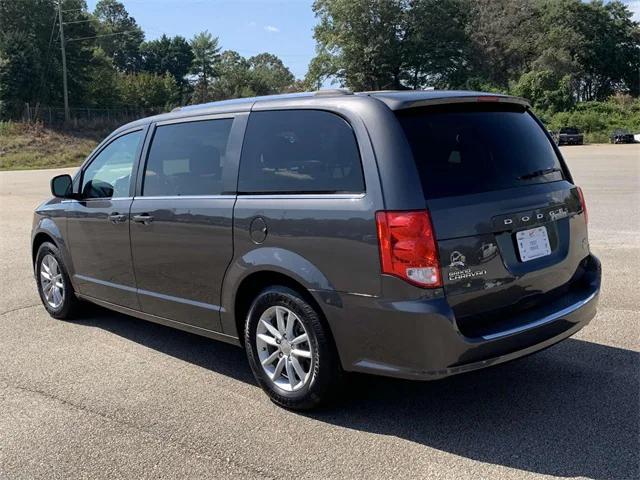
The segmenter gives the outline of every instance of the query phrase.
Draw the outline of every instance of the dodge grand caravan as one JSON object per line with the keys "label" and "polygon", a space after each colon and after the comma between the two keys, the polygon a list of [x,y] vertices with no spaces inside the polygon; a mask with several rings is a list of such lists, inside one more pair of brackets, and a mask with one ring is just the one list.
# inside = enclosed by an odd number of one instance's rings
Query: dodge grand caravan
{"label": "dodge grand caravan", "polygon": [[55,318],[71,318],[82,299],[136,317],[243,346],[257,382],[277,405],[297,409],[312,408],[336,393],[343,372],[361,372],[425,381],[501,363],[541,350],[576,333],[594,317],[601,277],[599,261],[589,251],[586,204],[554,142],[523,99],[483,93],[446,91],[322,92],[236,100],[180,108],[170,113],[139,120],[117,129],[96,148],[73,177],[61,174],[50,182],[54,197],[37,208],[33,224],[32,251],[38,290],[45,308]]}

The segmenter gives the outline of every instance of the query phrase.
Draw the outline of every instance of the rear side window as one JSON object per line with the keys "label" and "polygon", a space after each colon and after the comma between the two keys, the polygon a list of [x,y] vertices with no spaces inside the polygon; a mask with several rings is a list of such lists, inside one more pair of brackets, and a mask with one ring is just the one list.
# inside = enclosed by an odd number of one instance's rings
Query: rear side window
{"label": "rear side window", "polygon": [[227,145],[233,119],[219,119],[187,122],[160,126],[156,128],[149,152],[144,175],[143,196],[215,195],[223,192],[222,173]]}
{"label": "rear side window", "polygon": [[316,110],[284,110],[280,111],[256,112],[251,113],[245,136],[241,159],[238,192],[245,193],[317,193],[364,192],[364,183],[360,157],[354,133],[349,124],[339,116],[328,112]]}
{"label": "rear side window", "polygon": [[425,196],[431,198],[461,195],[517,187],[529,184],[563,180],[562,167],[553,147],[546,134],[529,112],[518,106],[498,104],[494,105],[452,105],[444,107],[419,109],[398,112],[398,118],[412,149],[422,183]]}

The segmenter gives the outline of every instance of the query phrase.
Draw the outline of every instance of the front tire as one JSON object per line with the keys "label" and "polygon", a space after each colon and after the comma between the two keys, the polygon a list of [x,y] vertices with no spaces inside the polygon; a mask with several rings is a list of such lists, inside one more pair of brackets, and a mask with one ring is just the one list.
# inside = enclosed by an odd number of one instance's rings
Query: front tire
{"label": "front tire", "polygon": [[306,410],[314,408],[330,400],[336,390],[342,375],[337,354],[329,330],[324,324],[318,311],[297,292],[286,287],[274,286],[263,290],[255,299],[248,314],[245,326],[245,346],[250,366],[257,381],[273,402],[282,407],[294,410]]}
{"label": "front tire", "polygon": [[76,296],[61,255],[59,251],[55,245],[49,242],[44,242],[39,248],[36,257],[35,269],[37,285],[40,298],[45,308],[50,315],[57,319],[70,319],[77,312],[79,301]]}

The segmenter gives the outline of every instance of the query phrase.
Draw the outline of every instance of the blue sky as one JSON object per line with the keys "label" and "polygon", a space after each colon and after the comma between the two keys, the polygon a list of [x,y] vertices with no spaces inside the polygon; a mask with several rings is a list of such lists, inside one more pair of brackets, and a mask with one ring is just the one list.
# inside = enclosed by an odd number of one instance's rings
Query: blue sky
{"label": "blue sky", "polygon": [[[234,50],[247,57],[263,52],[275,53],[286,64],[297,78],[304,77],[309,62],[315,54],[315,42],[313,38],[313,28],[316,23],[311,7],[313,0],[120,0],[143,29],[147,39],[155,39],[165,33],[170,36],[181,35],[189,39],[198,32],[206,30],[219,37],[221,48]],[[92,12],[98,0],[87,0],[88,9]]]}
{"label": "blue sky", "polygon": [[[120,0],[145,32],[147,39],[154,39],[165,33],[170,36],[181,35],[189,39],[196,33],[206,30],[219,37],[222,48],[234,50],[247,57],[266,51],[278,55],[298,79],[304,77],[309,61],[313,58],[315,51],[315,42],[313,38],[313,27],[317,23],[311,8],[313,0]],[[626,2],[635,13],[635,19],[640,21],[640,0],[631,0]],[[88,7],[92,12],[98,0],[87,0]]]}

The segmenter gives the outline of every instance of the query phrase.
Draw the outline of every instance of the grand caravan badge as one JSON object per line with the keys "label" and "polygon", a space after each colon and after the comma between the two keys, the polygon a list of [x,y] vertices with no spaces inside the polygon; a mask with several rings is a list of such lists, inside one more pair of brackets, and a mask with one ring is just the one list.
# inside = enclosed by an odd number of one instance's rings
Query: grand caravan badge
{"label": "grand caravan badge", "polygon": [[450,281],[455,281],[465,279],[473,278],[487,274],[486,270],[482,269],[478,270],[472,270],[471,268],[467,268],[466,258],[460,251],[453,251],[450,255],[449,273],[448,277]]}

